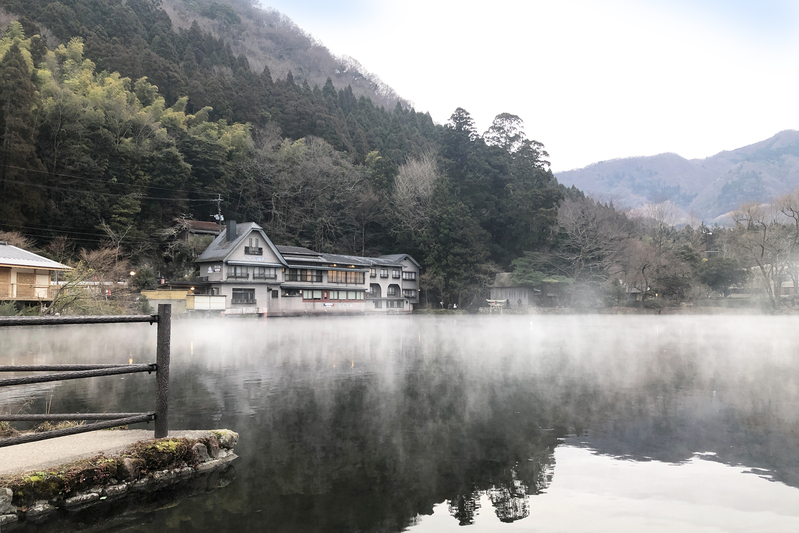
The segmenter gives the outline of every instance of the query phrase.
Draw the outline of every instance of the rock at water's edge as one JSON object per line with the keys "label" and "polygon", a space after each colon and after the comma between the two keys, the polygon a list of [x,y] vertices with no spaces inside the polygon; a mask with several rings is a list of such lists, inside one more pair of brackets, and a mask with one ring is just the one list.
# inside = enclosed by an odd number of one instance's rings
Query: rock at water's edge
{"label": "rock at water's edge", "polygon": [[200,442],[198,442],[192,446],[192,450],[199,464],[211,460],[206,445]]}
{"label": "rock at water's edge", "polygon": [[8,488],[0,488],[0,515],[11,514],[16,513],[16,506],[12,505],[13,491]]}
{"label": "rock at water's edge", "polygon": [[216,437],[220,447],[230,449],[235,447],[238,442],[239,438],[239,434],[230,430],[225,429],[221,430],[217,430],[211,431]]}

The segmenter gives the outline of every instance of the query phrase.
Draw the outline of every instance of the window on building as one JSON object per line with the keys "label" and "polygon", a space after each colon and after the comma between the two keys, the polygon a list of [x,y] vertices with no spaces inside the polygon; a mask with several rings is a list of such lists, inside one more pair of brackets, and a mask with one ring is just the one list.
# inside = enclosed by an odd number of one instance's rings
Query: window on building
{"label": "window on building", "polygon": [[276,279],[276,268],[266,267],[253,267],[253,279]]}
{"label": "window on building", "polygon": [[393,296],[399,296],[400,294],[400,290],[399,286],[395,284],[392,284],[388,286],[386,295],[390,297]]}
{"label": "window on building", "polygon": [[302,291],[298,289],[283,289],[282,292],[282,297],[297,297],[302,296]]}
{"label": "window on building", "polygon": [[365,283],[365,272],[341,271],[328,270],[328,282],[332,283],[351,284],[361,284]]}
{"label": "window on building", "polygon": [[393,269],[392,278],[395,279],[400,279],[401,273],[401,269],[399,268],[395,268]]}
{"label": "window on building", "polygon": [[418,274],[414,271],[406,271],[402,273],[402,279],[405,280],[409,280],[411,281],[416,280],[416,274]]}
{"label": "window on building", "polygon": [[263,249],[260,245],[260,241],[258,238],[254,238],[250,237],[248,240],[248,246],[245,246],[245,251],[244,249],[246,255],[263,255]]}
{"label": "window on building", "polygon": [[236,288],[232,288],[232,304],[248,304],[253,305],[256,303],[255,296],[255,289]]}
{"label": "window on building", "polygon": [[416,290],[412,289],[403,289],[403,296],[407,298],[416,298]]}
{"label": "window on building", "polygon": [[386,303],[386,307],[389,308],[403,308],[404,306],[404,301],[402,300],[387,300]]}
{"label": "window on building", "polygon": [[317,283],[322,281],[322,271],[306,269],[289,269],[286,273],[286,281],[295,281]]}
{"label": "window on building", "polygon": [[277,290],[272,290],[270,292],[272,299],[277,299],[279,294]]}
{"label": "window on building", "polygon": [[248,267],[244,266],[228,266],[228,278],[239,279],[248,279],[249,277],[248,271]]}
{"label": "window on building", "polygon": [[380,284],[372,283],[369,290],[366,294],[366,297],[371,298],[377,298],[381,297],[381,288]]}
{"label": "window on building", "polygon": [[377,277],[377,269],[375,268],[371,268],[370,271],[370,277],[373,278]]}
{"label": "window on building", "polygon": [[382,300],[376,300],[375,299],[374,304],[375,309],[381,309],[382,307]]}
{"label": "window on building", "polygon": [[388,278],[388,269],[386,268],[381,268],[380,271],[380,277],[383,278]]}
{"label": "window on building", "polygon": [[322,290],[303,290],[303,300],[322,300]]}

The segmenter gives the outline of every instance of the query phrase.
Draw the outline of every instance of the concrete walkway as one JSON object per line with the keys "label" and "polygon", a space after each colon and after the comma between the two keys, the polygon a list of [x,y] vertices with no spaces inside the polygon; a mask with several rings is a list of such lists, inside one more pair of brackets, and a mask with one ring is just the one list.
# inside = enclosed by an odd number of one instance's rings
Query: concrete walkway
{"label": "concrete walkway", "polygon": [[[100,430],[86,433],[0,448],[0,476],[11,474],[49,470],[83,459],[94,457],[102,453],[108,456],[118,453],[136,442],[153,439],[153,430]],[[170,437],[182,437],[199,438],[210,435],[209,431],[176,431],[168,433]]]}

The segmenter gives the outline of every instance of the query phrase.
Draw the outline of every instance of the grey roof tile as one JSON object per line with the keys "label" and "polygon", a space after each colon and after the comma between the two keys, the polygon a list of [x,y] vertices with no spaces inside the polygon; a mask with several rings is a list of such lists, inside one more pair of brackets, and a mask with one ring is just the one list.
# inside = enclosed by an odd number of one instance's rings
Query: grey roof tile
{"label": "grey roof tile", "polygon": [[0,244],[0,265],[48,269],[57,270],[68,270],[70,267],[9,244]]}

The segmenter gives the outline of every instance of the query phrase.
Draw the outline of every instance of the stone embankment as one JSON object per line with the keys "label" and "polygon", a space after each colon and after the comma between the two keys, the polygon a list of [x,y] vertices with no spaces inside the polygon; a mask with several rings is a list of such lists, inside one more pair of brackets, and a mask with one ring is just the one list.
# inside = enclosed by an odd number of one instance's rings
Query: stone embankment
{"label": "stone embankment", "polygon": [[43,470],[0,476],[0,526],[27,521],[41,523],[58,514],[84,510],[91,506],[120,499],[131,494],[156,491],[177,484],[183,484],[196,477],[227,468],[237,456],[233,450],[238,441],[238,434],[229,430],[214,430],[206,432],[192,432],[192,437],[173,437],[138,442],[119,452],[107,455],[102,453],[87,459]]}

